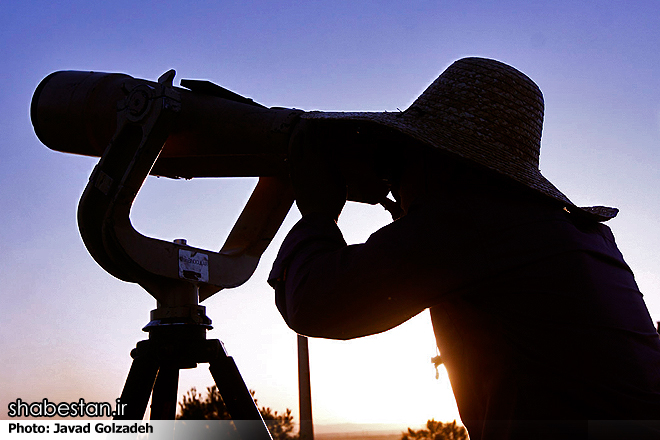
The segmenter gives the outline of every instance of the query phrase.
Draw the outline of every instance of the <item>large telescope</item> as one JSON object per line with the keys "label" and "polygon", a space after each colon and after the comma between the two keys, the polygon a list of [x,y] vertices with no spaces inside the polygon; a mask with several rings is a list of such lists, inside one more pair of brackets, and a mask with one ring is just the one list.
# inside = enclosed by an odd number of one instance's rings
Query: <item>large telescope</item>
{"label": "large telescope", "polygon": [[[60,71],[48,75],[36,89],[31,106],[31,117],[37,137],[52,150],[101,158],[80,201],[78,217],[82,238],[93,257],[106,271],[123,280],[139,283],[160,302],[174,305],[181,296],[169,290],[181,291],[176,280],[194,283],[201,301],[222,288],[239,286],[251,276],[261,255],[279,227],[293,202],[286,163],[291,135],[295,127],[311,123],[326,124],[323,132],[332,137],[330,153],[344,175],[349,200],[373,204],[382,203],[388,191],[387,185],[375,170],[381,154],[368,126],[346,121],[307,121],[303,111],[291,108],[268,108],[208,81],[182,80],[180,88],[173,85],[174,70],[163,74],[157,82],[134,78],[126,74],[72,71]],[[173,178],[218,177],[259,177],[260,181],[221,250],[216,253],[144,237],[131,228],[129,217],[131,205],[148,174]],[[181,261],[198,262],[194,257],[181,257],[183,251],[209,256],[201,264],[209,267],[182,267]]]}

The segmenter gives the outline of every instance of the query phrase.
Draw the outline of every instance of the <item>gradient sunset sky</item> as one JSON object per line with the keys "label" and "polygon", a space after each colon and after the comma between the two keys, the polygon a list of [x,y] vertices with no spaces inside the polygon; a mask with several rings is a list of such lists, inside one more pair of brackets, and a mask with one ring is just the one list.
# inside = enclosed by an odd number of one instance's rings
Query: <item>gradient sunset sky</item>
{"label": "gradient sunset sky", "polygon": [[[177,69],[176,85],[183,78],[210,80],[265,105],[301,108],[305,110],[403,111],[452,61],[469,55],[496,58],[531,76],[545,94],[546,112],[540,167],[545,176],[578,205],[604,205],[620,207],[620,215],[608,223],[637,279],[654,321],[660,321],[660,50],[660,14],[657,1],[343,1],[77,1],[5,1],[0,16],[2,79],[0,131],[0,408],[17,399],[61,401],[112,401],[119,396],[131,362],[129,351],[147,335],[141,331],[156,303],[141,287],[115,279],[95,263],[83,245],[76,222],[77,203],[97,159],[52,152],[37,140],[28,116],[31,97],[40,80],[55,70],[88,70],[124,73],[153,81],[168,69]],[[396,423],[403,427],[423,424],[427,419],[450,420],[458,418],[446,373],[437,380],[430,359],[436,352],[428,311],[384,334],[347,342],[310,340],[314,418],[316,423]],[[293,208],[251,280],[239,288],[223,291],[203,303],[215,325],[208,337],[222,339],[260,403],[281,410],[292,408],[297,418],[296,338],[275,309],[273,293],[265,280],[280,243],[300,214]],[[135,227],[145,235],[165,239],[186,238],[192,246],[218,250],[256,182],[252,179],[203,179],[188,181],[149,178],[138,197],[131,216]],[[380,208],[349,203],[339,223],[348,242],[360,242],[388,221],[388,215]],[[194,386],[201,390],[213,382],[206,367],[182,372],[180,394]]]}

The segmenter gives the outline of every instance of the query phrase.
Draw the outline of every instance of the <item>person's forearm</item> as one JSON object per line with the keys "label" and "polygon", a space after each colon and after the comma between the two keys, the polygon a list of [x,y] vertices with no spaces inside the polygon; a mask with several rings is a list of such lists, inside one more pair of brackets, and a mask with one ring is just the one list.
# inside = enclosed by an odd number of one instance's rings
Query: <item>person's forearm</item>
{"label": "person's forearm", "polygon": [[389,235],[376,234],[365,244],[347,246],[338,228],[331,219],[311,216],[302,219],[292,230],[285,240],[271,275],[271,284],[276,287],[276,301],[282,315],[290,327],[301,334],[337,339],[347,339],[381,332],[396,326],[418,313],[426,307],[426,297],[409,275],[409,265],[400,260],[410,252],[401,248],[402,241],[392,239]]}

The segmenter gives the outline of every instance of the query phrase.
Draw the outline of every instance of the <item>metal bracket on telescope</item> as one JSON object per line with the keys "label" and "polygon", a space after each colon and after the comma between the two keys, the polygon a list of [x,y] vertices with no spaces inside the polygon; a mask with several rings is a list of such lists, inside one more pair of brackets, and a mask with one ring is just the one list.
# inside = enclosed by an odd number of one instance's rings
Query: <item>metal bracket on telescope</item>
{"label": "metal bracket on telescope", "polygon": [[181,108],[180,93],[171,85],[175,74],[173,70],[160,77],[157,84],[138,84],[129,91],[126,99],[119,104],[116,132],[91,175],[79,204],[78,221],[83,240],[93,258],[109,273],[122,280],[137,283],[157,299],[160,307],[173,308],[194,306],[223,288],[236,287],[247,281],[254,271],[261,255],[278,229],[293,203],[293,197],[288,179],[276,177],[261,177],[248,202],[220,251],[215,252],[188,246],[183,242],[172,243],[144,236],[134,229],[129,218],[131,205],[159,155]]}

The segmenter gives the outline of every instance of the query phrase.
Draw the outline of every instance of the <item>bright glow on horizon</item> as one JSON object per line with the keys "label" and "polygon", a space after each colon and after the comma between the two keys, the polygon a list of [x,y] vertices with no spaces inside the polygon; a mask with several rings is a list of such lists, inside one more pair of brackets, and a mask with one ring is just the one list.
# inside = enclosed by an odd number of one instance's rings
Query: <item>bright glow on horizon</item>
{"label": "bright glow on horizon", "polygon": [[[424,312],[396,328],[381,334],[350,341],[330,341],[314,339],[310,341],[310,350],[315,416],[319,423],[328,424],[343,421],[349,423],[391,423],[403,424],[410,423],[421,424],[432,418],[439,420],[460,420],[445,368],[439,367],[439,379],[435,380],[435,369],[430,358],[436,355],[435,341],[428,311]],[[317,372],[324,365],[329,372]]]}

